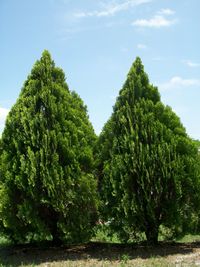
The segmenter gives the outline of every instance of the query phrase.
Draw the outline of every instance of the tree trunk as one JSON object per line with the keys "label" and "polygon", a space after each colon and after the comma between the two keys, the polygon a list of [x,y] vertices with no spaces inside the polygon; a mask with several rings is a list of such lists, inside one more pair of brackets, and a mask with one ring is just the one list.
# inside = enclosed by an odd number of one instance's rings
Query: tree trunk
{"label": "tree trunk", "polygon": [[58,225],[58,221],[59,215],[56,211],[52,209],[50,212],[50,216],[49,220],[50,219],[49,223],[50,223],[49,225],[52,237],[52,241],[54,245],[60,245],[62,244],[62,240],[60,239],[60,235]]}
{"label": "tree trunk", "polygon": [[145,234],[147,239],[147,243],[150,245],[157,245],[158,243],[158,233],[159,227],[155,225],[151,224],[152,225],[148,225],[146,229]]}
{"label": "tree trunk", "polygon": [[57,220],[55,220],[51,225],[51,229],[52,241],[54,245],[61,245],[62,243],[62,239],[61,241],[57,225]]}
{"label": "tree trunk", "polygon": [[62,244],[62,240],[60,239],[60,235],[58,227],[59,214],[51,206],[41,205],[39,208],[40,212],[40,216],[43,220],[46,225],[49,229],[52,236],[52,242],[54,245],[58,245]]}

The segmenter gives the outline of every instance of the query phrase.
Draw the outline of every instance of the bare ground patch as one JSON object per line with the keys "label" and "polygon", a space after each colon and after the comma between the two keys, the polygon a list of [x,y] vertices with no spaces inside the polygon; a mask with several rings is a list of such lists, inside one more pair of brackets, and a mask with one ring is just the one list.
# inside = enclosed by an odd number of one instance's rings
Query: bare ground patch
{"label": "bare ground patch", "polygon": [[31,246],[29,245],[13,246],[4,247],[0,248],[0,266],[33,266],[48,267],[75,266],[155,266],[174,266],[178,267],[189,266],[200,266],[200,242],[186,243],[171,243],[161,242],[158,246],[154,247],[147,246],[143,244],[132,244],[128,245],[108,243],[92,242],[85,245],[67,246],[57,247],[49,245],[42,246],[40,245]]}

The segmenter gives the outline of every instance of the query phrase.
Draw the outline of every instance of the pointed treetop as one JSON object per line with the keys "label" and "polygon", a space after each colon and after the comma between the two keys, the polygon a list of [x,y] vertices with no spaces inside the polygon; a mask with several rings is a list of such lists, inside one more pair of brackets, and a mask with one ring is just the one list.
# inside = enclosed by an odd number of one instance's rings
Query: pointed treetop
{"label": "pointed treetop", "polygon": [[127,78],[120,92],[117,103],[116,102],[116,107],[123,105],[127,103],[131,106],[132,106],[138,101],[142,99],[150,100],[154,102],[155,103],[159,101],[160,101],[160,96],[157,87],[154,86],[149,83],[149,79],[147,74],[144,70],[144,67],[140,58],[138,57],[137,56],[131,67],[128,73]]}
{"label": "pointed treetop", "polygon": [[53,60],[52,60],[50,52],[48,50],[44,50],[40,59],[40,62],[46,65],[49,65],[50,63],[50,66],[53,62]]}
{"label": "pointed treetop", "polygon": [[141,61],[140,57],[136,57],[135,61],[134,61],[130,70],[131,73],[131,70],[134,70],[136,74],[140,74],[140,73],[144,72],[144,67],[142,63],[142,59]]}
{"label": "pointed treetop", "polygon": [[51,73],[52,71],[55,66],[55,64],[51,57],[50,53],[46,50],[44,50],[40,59],[41,60],[37,60],[33,68],[31,73],[35,76],[34,74],[36,74],[37,79],[38,78],[38,74],[40,78],[41,77],[45,78],[47,81],[49,77],[50,79]]}
{"label": "pointed treetop", "polygon": [[68,90],[68,87],[66,83],[66,78],[64,73],[62,69],[55,66],[55,64],[53,60],[52,59],[51,55],[48,50],[44,50],[40,59],[36,61],[32,69],[30,74],[24,84],[24,88],[21,93],[29,93],[32,87],[33,86],[27,86],[29,85],[33,82],[38,84],[37,89],[44,87],[42,86],[47,86],[48,89],[50,85],[50,84],[54,83],[59,84],[63,87]]}
{"label": "pointed treetop", "polygon": [[51,58],[51,55],[49,51],[45,49],[44,50],[42,53],[42,57],[47,57]]}

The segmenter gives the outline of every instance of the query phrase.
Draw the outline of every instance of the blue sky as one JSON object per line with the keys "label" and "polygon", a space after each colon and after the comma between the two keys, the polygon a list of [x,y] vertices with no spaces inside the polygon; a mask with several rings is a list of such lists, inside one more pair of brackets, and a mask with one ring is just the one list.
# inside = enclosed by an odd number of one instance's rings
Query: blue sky
{"label": "blue sky", "polygon": [[180,118],[188,133],[192,138],[200,139],[200,54],[199,50],[200,44],[200,18],[199,14],[200,6],[200,0],[54,0],[0,0],[0,91],[0,133],[3,129],[5,118],[11,106],[15,103],[23,84],[35,61],[39,59],[43,50],[48,48],[57,66],[61,67],[65,72],[70,89],[75,91],[81,96],[88,108],[89,116],[97,133],[100,133],[101,129],[111,114],[115,99],[125,80],[130,67],[136,56],[140,56],[147,72],[151,83],[158,86],[163,103],[170,105]]}

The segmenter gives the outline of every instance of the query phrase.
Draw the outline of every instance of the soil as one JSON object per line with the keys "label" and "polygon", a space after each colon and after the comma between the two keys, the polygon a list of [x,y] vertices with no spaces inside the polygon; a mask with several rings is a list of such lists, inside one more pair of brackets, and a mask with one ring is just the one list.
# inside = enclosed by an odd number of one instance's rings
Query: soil
{"label": "soil", "polygon": [[174,266],[178,267],[189,266],[200,266],[200,242],[186,243],[172,243],[160,242],[157,247],[147,246],[144,244],[132,244],[126,245],[120,244],[93,242],[84,245],[68,246],[55,247],[48,244],[27,245],[9,246],[0,248],[0,266],[39,266],[43,267],[75,266],[152,266]]}

